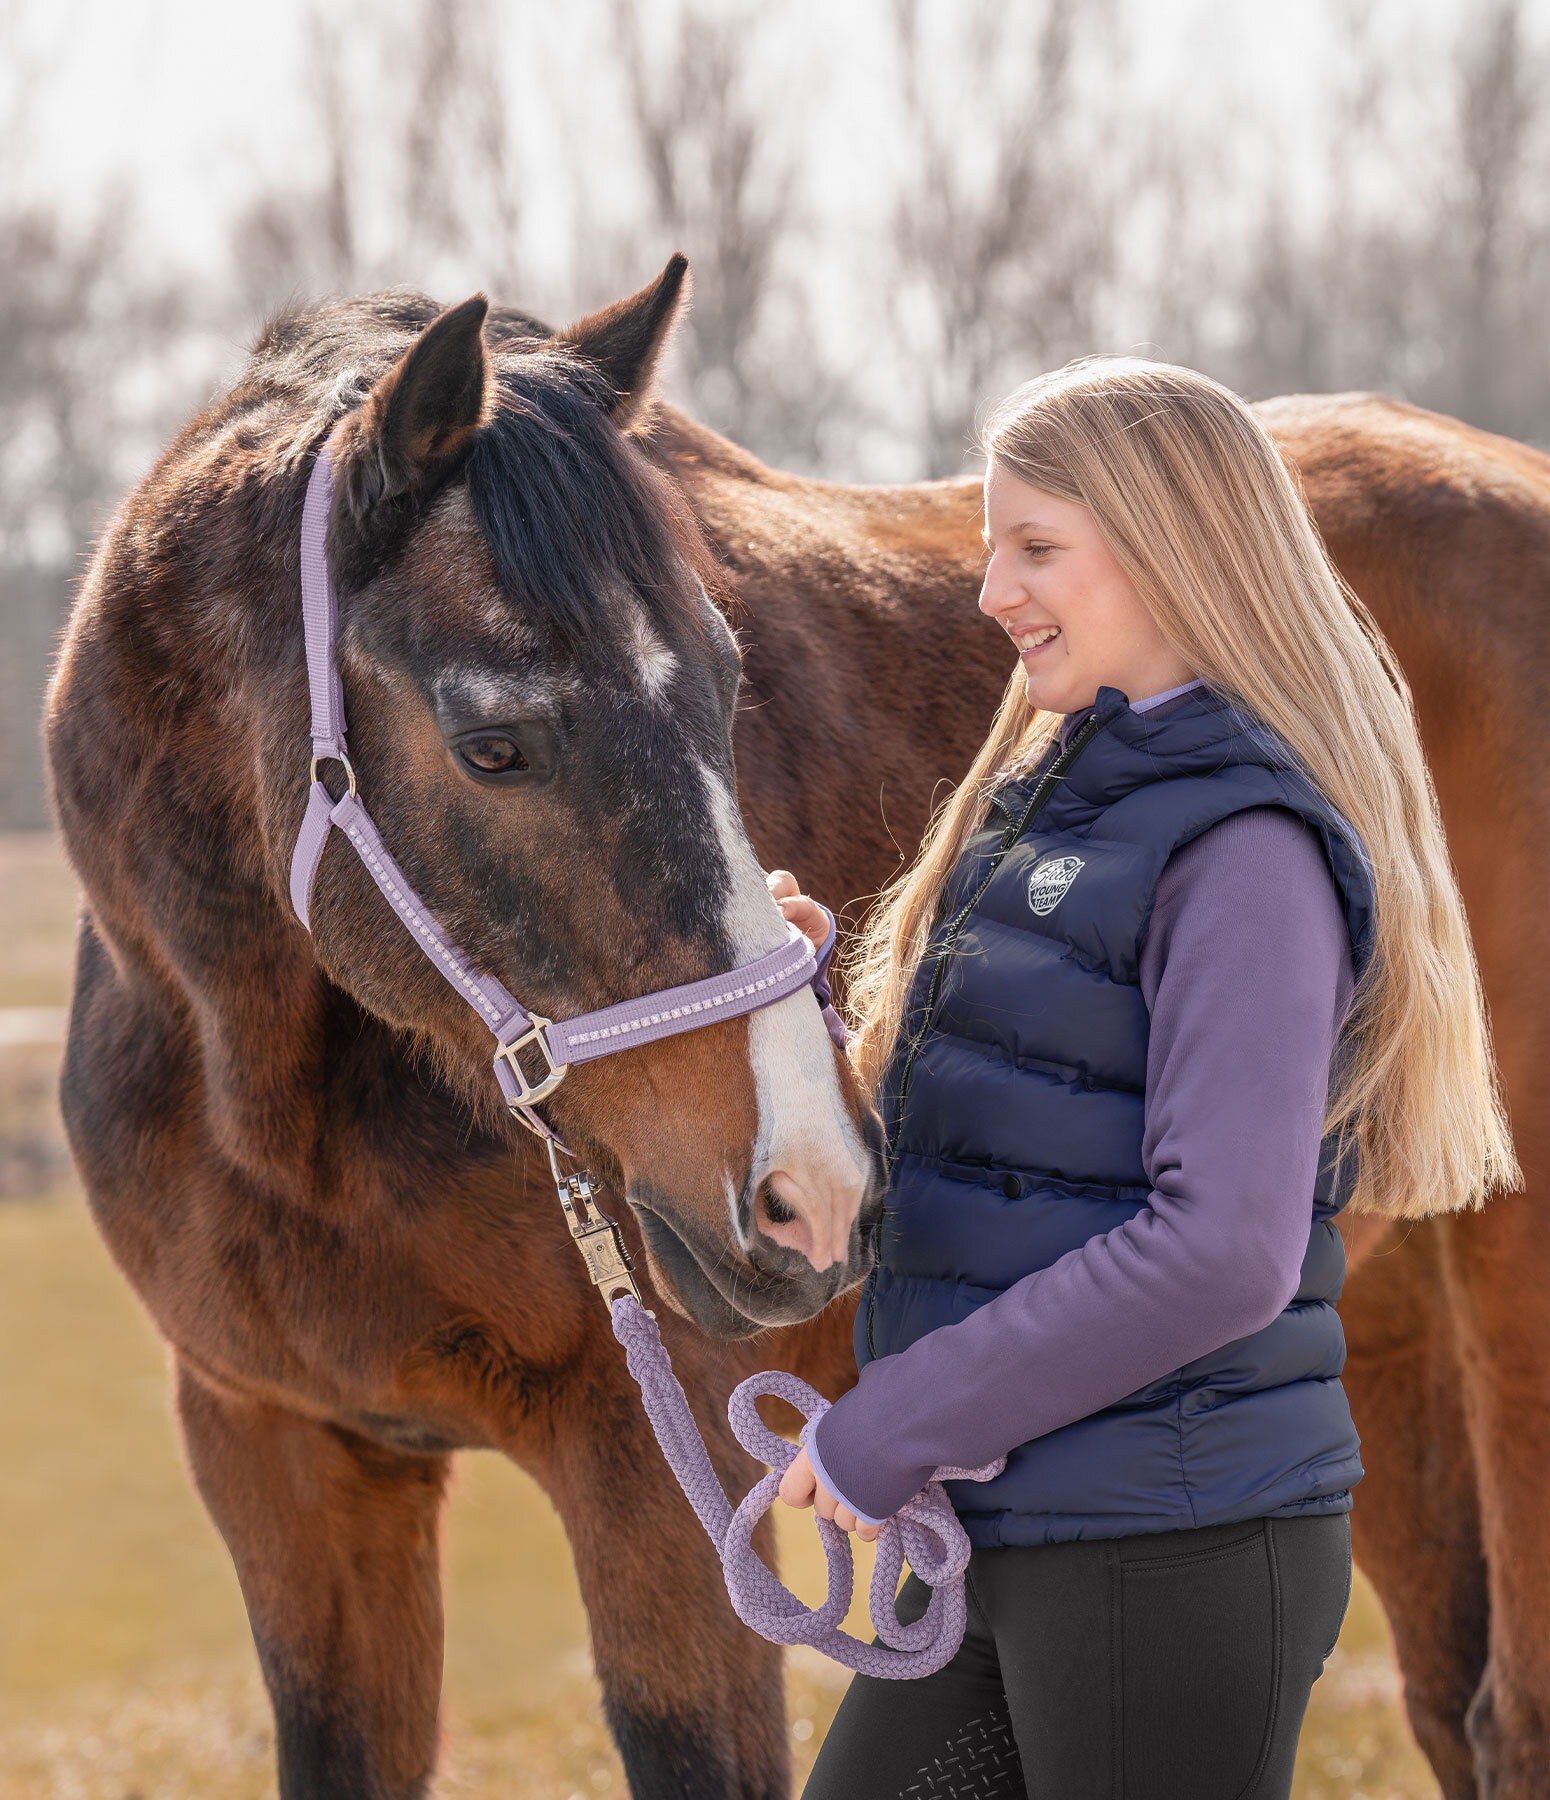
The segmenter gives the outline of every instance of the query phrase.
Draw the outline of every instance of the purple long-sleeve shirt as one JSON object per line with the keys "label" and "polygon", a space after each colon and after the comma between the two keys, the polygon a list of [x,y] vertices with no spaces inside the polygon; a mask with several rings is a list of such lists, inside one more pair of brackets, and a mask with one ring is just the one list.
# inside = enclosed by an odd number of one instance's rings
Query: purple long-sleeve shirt
{"label": "purple long-sleeve shirt", "polygon": [[[1139,981],[1150,1016],[1142,1155],[1152,1193],[1140,1213],[1017,1283],[968,1317],[927,1334],[901,1353],[872,1361],[810,1436],[809,1451],[820,1482],[865,1522],[877,1524],[916,1494],[938,1465],[975,1466],[1116,1402],[1184,1364],[1270,1323],[1295,1293],[1307,1244],[1331,1055],[1355,985],[1350,942],[1336,885],[1315,830],[1283,807],[1256,807],[1231,815],[1178,850],[1164,864],[1139,958]],[[1182,689],[1153,697],[1159,716],[1181,701]],[[1065,721],[1064,738],[1085,713]]]}

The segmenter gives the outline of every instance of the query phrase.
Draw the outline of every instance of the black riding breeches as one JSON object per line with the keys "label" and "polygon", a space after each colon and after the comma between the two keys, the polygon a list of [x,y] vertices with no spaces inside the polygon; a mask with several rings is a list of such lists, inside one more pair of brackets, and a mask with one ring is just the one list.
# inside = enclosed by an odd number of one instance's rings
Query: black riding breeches
{"label": "black riding breeches", "polygon": [[[1270,1519],[1117,1538],[974,1551],[967,1571],[968,1623],[962,1646],[948,1666],[921,1680],[892,1682],[854,1676],[804,1792],[803,1800],[1105,1800],[1287,1800],[1297,1741],[1310,1690],[1335,1642],[1349,1601],[1351,1570],[1349,1514]],[[911,1574],[900,1593],[898,1615],[909,1622],[923,1613],[930,1591]]]}

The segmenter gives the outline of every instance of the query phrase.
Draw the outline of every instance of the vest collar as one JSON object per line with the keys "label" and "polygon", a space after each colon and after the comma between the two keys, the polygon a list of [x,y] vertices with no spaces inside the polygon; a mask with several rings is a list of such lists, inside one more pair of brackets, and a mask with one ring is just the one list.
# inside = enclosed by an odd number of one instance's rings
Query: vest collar
{"label": "vest collar", "polygon": [[[1132,704],[1128,694],[1124,696],[1125,704],[1134,713],[1154,713],[1159,706],[1166,713],[1173,713],[1187,701],[1209,691],[1201,680],[1195,679],[1178,688],[1169,689],[1163,697],[1156,695]],[[1090,706],[1084,706],[1060,720],[1059,743],[1063,752],[1086,718],[1091,718],[1098,707],[1098,699]],[[1099,688],[1100,699],[1104,693],[1121,693],[1119,688]]]}
{"label": "vest collar", "polygon": [[1066,803],[1099,807],[1113,803],[1131,790],[1164,779],[1209,774],[1231,764],[1257,764],[1271,769],[1295,770],[1294,758],[1274,733],[1244,716],[1224,695],[1207,688],[1195,690],[1155,713],[1132,711],[1127,696],[1117,688],[1100,687],[1094,705],[1080,716],[1096,719],[1099,727],[1064,773],[1062,783]]}
{"label": "vest collar", "polygon": [[1109,724],[1127,713],[1153,730],[1165,719],[1181,715],[1194,716],[1190,709],[1199,706],[1208,711],[1219,709],[1221,700],[1205,685],[1192,685],[1185,692],[1173,694],[1161,705],[1159,717],[1154,717],[1152,709],[1144,705],[1139,712],[1122,691],[1112,687],[1100,686],[1094,704],[1065,716],[1059,731],[1060,748],[1064,748],[1086,719],[1096,713],[1101,724]]}

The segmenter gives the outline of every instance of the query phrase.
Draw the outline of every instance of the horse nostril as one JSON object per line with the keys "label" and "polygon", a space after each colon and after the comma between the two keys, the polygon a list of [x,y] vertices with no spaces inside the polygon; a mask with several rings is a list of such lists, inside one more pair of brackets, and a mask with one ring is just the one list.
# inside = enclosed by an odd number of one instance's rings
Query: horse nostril
{"label": "horse nostril", "polygon": [[774,1169],[759,1188],[754,1223],[759,1234],[765,1239],[805,1258],[818,1273],[848,1259],[850,1239],[861,1195],[834,1181],[832,1169],[820,1167],[809,1176],[817,1185],[810,1185],[789,1169]]}
{"label": "horse nostril", "polygon": [[794,1223],[797,1218],[796,1212],[775,1190],[771,1182],[766,1180],[760,1190],[760,1208],[766,1221],[770,1224],[780,1226]]}

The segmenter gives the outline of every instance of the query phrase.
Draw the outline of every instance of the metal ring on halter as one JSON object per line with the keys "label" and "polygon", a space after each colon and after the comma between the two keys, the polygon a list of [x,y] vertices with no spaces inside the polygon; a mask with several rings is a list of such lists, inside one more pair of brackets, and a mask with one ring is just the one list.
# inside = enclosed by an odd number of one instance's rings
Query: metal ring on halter
{"label": "metal ring on halter", "polygon": [[[505,1062],[515,1078],[519,1091],[516,1097],[508,1100],[509,1107],[515,1112],[517,1108],[530,1106],[548,1096],[560,1085],[571,1065],[554,1063],[543,1033],[552,1026],[553,1021],[537,1013],[529,1014],[529,1028],[509,1044],[497,1039],[496,1059]],[[529,1083],[515,1053],[530,1042],[536,1044],[550,1072],[536,1083]]]}
{"label": "metal ring on halter", "polygon": [[335,761],[341,764],[347,775],[348,781],[348,796],[354,798],[357,793],[357,786],[355,772],[348,756],[341,751],[335,754],[320,757],[315,755],[311,758],[309,777],[310,783],[316,783],[318,778],[317,772],[320,762]]}

